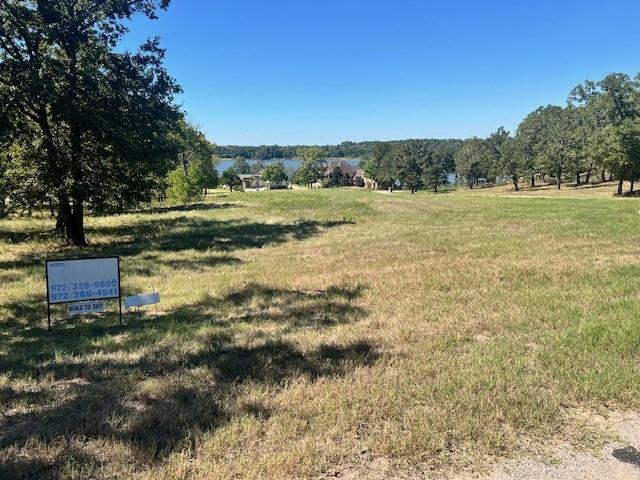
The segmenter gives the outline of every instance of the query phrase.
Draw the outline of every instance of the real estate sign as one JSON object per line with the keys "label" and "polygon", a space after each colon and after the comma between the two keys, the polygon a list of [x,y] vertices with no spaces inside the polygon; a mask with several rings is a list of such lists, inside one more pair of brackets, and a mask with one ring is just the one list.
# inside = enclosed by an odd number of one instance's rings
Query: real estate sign
{"label": "real estate sign", "polygon": [[47,260],[46,265],[46,272],[48,304],[56,304],[120,298],[119,257],[96,258],[61,260]]}

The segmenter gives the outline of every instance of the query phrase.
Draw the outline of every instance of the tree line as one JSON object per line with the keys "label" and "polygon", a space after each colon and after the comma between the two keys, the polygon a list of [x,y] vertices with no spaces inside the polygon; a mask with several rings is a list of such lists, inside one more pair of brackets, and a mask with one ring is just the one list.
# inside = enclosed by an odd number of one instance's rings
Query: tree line
{"label": "tree line", "polygon": [[[323,157],[332,158],[364,158],[373,154],[376,148],[382,143],[390,143],[398,146],[403,141],[380,142],[382,141],[368,141],[358,142],[346,141],[337,145],[313,146],[306,145],[288,146],[268,145],[256,146],[219,146],[217,152],[221,158],[241,158],[259,160],[298,158],[298,153],[301,149],[308,148],[317,148],[323,151]],[[432,139],[423,141],[440,143],[445,142],[457,142],[457,140],[446,140]]]}
{"label": "tree line", "polygon": [[364,172],[377,188],[405,188],[413,192],[422,188],[436,189],[447,183],[447,174],[455,172],[457,182],[472,188],[483,183],[511,183],[517,192],[524,181],[535,188],[537,182],[553,182],[559,190],[562,184],[570,182],[579,185],[590,182],[595,178],[602,182],[615,179],[617,183],[616,193],[622,195],[624,181],[630,182],[630,192],[634,191],[634,182],[640,178],[640,74],[633,79],[622,73],[611,73],[598,82],[589,80],[575,87],[569,94],[566,106],[547,105],[539,107],[524,118],[513,135],[502,126],[486,138],[476,137],[464,140],[411,140],[403,142],[376,142],[363,164]]}
{"label": "tree line", "polygon": [[455,170],[459,180],[471,188],[479,183],[480,179],[512,182],[515,190],[519,190],[522,182],[526,182],[535,188],[537,179],[543,182],[553,182],[559,190],[563,182],[570,182],[578,185],[591,182],[594,177],[601,181],[617,179],[617,194],[623,194],[623,181],[630,181],[630,193],[634,188],[634,183],[640,176],[640,75],[632,79],[624,73],[613,73],[598,81],[587,81],[575,87],[569,94],[566,106],[549,105],[540,107],[526,116],[513,136],[502,127],[485,139],[475,138],[465,140],[455,156]]}
{"label": "tree line", "polygon": [[440,187],[448,184],[448,174],[454,171],[454,159],[456,152],[461,148],[462,140],[410,140],[402,142],[381,142],[377,144],[373,152],[363,163],[362,167],[366,177],[372,182],[371,188],[404,188],[413,192],[426,187],[437,192]]}

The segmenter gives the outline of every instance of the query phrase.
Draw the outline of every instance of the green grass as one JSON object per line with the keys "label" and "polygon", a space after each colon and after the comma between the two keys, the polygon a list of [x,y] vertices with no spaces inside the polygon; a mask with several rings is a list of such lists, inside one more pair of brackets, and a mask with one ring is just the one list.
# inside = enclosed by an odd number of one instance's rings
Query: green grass
{"label": "green grass", "polygon": [[168,208],[86,221],[92,246],[80,254],[120,254],[124,294],[160,290],[162,298],[160,317],[127,315],[125,327],[119,327],[114,313],[98,319],[65,319],[62,309],[54,309],[54,331],[47,334],[43,260],[80,253],[60,246],[50,232],[53,224],[46,218],[0,220],[0,478],[314,478],[331,467],[368,461],[383,456],[405,467],[446,471],[491,456],[522,454],[561,436],[575,443],[584,438],[571,413],[583,409],[632,409],[640,407],[640,259],[640,203],[633,199],[614,199],[599,190],[545,190],[539,199],[497,189],[409,195],[342,189],[336,190],[215,193],[205,203],[184,209]]}

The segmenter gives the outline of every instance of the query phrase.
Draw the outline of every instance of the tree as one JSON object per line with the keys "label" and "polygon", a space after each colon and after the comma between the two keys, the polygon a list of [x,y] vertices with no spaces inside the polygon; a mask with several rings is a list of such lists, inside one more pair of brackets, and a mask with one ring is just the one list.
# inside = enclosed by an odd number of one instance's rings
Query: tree
{"label": "tree", "polygon": [[248,174],[252,173],[251,171],[251,167],[248,162],[244,158],[240,157],[235,160],[233,167],[234,169],[237,174]]}
{"label": "tree", "polygon": [[195,127],[183,120],[180,124],[179,140],[180,150],[178,157],[184,173],[186,177],[189,177],[192,185],[207,193],[207,189],[217,187],[219,180],[216,168],[218,163],[218,158],[215,156],[217,148],[213,143],[209,142],[204,134]]}
{"label": "tree", "polygon": [[423,186],[423,174],[425,166],[431,161],[431,150],[424,142],[417,140],[410,140],[403,143],[398,151],[396,158],[397,177],[402,184],[410,189],[412,194]]}
{"label": "tree", "polygon": [[209,142],[203,132],[183,119],[179,123],[180,128],[179,133],[179,159],[183,166],[185,172],[191,162],[198,160],[204,163],[213,163],[217,148],[213,143]]}
{"label": "tree", "polygon": [[541,120],[540,109],[537,110],[527,115],[519,125],[515,135],[514,146],[515,154],[519,159],[521,172],[523,176],[525,175],[529,176],[531,187],[535,187],[535,176],[540,170],[539,160],[540,156],[541,140],[541,136],[545,126]]}
{"label": "tree", "polygon": [[626,74],[618,73],[611,73],[599,82],[587,81],[577,86],[571,91],[568,101],[570,107],[579,108],[582,113],[583,120],[581,129],[582,135],[581,139],[583,155],[583,160],[586,166],[588,178],[591,169],[601,169],[601,181],[605,180],[606,166],[611,164],[600,157],[592,155],[599,149],[593,143],[601,130],[610,125],[621,125],[624,121],[636,119],[640,116],[640,75],[632,81]]}
{"label": "tree", "polygon": [[254,163],[254,164],[250,165],[250,171],[249,173],[255,174],[259,174],[264,171],[267,166],[263,160],[259,160]]}
{"label": "tree", "polygon": [[214,161],[211,157],[207,159],[195,159],[190,162],[187,168],[186,175],[194,190],[197,191],[197,197],[200,198],[207,193],[208,189],[217,187],[219,183],[219,178]]}
{"label": "tree", "polygon": [[541,163],[543,170],[555,177],[557,189],[561,188],[562,179],[566,169],[576,154],[575,144],[573,133],[576,127],[576,119],[575,110],[569,107],[564,109],[556,106],[549,106],[542,112],[545,126],[542,133],[541,142]]}
{"label": "tree", "polygon": [[202,200],[203,196],[203,188],[204,178],[200,167],[197,162],[191,162],[187,168],[186,173],[182,165],[178,166],[168,174],[167,179],[168,188],[167,193],[169,199],[174,202],[183,204],[195,201]]}
{"label": "tree", "polygon": [[348,182],[348,177],[343,173],[341,168],[338,166],[331,170],[326,180],[326,187],[338,187],[346,185]]}
{"label": "tree", "polygon": [[461,147],[455,154],[455,167],[457,176],[464,180],[467,185],[471,188],[477,183],[482,171],[481,165],[486,154],[486,146],[484,140],[475,137],[464,141]]}
{"label": "tree", "polygon": [[623,183],[625,179],[631,182],[630,192],[633,192],[633,182],[640,177],[640,120],[633,120],[627,119],[616,125],[608,125],[601,130],[596,137],[593,143],[594,153],[605,159],[605,164],[609,171],[614,172],[618,181],[617,194],[622,195]]}
{"label": "tree", "polygon": [[221,183],[227,187],[232,193],[234,187],[241,185],[241,182],[237,172],[234,167],[230,167],[222,173],[220,179]]}
{"label": "tree", "polygon": [[288,180],[288,176],[282,162],[275,162],[267,166],[264,170],[262,176],[263,179],[268,182],[272,185],[279,184]]}
{"label": "tree", "polygon": [[172,134],[181,115],[174,103],[174,96],[181,90],[163,67],[164,52],[156,39],[148,41],[135,53],[117,51],[116,47],[126,31],[124,21],[139,13],[155,19],[158,9],[166,9],[170,0],[116,0],[96,2],[63,0],[38,1],[28,0],[3,0],[0,4],[0,100],[9,143],[28,153],[19,159],[54,206],[58,231],[71,245],[86,245],[84,226],[85,207],[100,211],[120,210],[147,200],[172,166],[177,150]]}
{"label": "tree", "polygon": [[486,141],[488,155],[494,173],[496,177],[500,176],[509,178],[513,183],[515,191],[519,191],[519,179],[522,173],[521,158],[517,153],[515,147],[515,143],[509,132],[504,129],[504,127],[499,127]]}
{"label": "tree", "polygon": [[298,184],[309,186],[323,178],[324,178],[326,170],[326,162],[324,159],[324,151],[318,147],[302,147],[296,152],[297,156],[301,163],[300,167],[296,172],[296,180]]}
{"label": "tree", "polygon": [[383,188],[393,187],[396,179],[395,172],[395,159],[397,155],[397,148],[390,142],[381,142],[376,144],[373,152],[370,156],[366,158],[363,164],[363,171],[367,177],[375,181],[377,185]]}

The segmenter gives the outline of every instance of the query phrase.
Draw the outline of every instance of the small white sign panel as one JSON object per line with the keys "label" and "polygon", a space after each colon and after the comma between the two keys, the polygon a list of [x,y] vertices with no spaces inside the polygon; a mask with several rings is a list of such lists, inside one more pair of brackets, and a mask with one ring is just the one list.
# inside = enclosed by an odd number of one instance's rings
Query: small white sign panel
{"label": "small white sign panel", "polygon": [[86,302],[72,303],[68,305],[68,314],[71,316],[77,316],[85,314],[90,314],[101,313],[105,311],[105,305],[103,301],[93,301],[91,302]]}
{"label": "small white sign panel", "polygon": [[125,308],[137,307],[156,304],[160,302],[160,296],[158,292],[154,292],[156,293],[144,294],[133,296],[125,297],[124,300]]}
{"label": "small white sign panel", "polygon": [[50,304],[55,304],[104,299],[119,298],[120,294],[119,275],[119,259],[115,257],[80,259],[47,261],[46,266],[48,293],[48,300]]}

